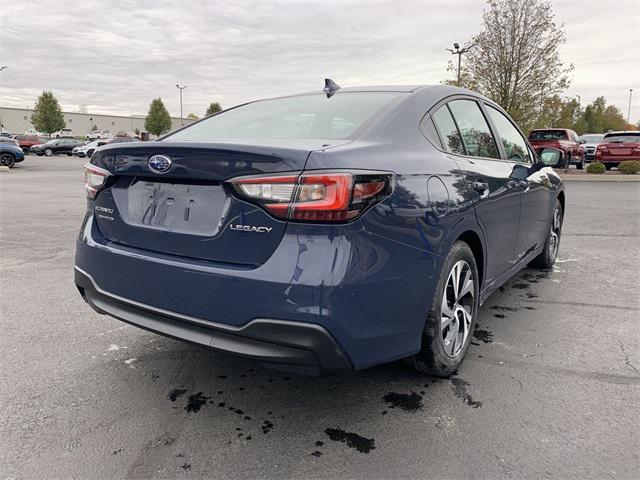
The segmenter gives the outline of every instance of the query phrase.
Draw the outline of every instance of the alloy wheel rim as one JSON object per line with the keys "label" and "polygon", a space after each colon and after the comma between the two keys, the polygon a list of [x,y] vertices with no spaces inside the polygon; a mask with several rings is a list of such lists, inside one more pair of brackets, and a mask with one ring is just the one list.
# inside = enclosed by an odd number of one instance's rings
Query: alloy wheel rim
{"label": "alloy wheel rim", "polygon": [[443,295],[441,310],[441,339],[444,351],[449,357],[456,357],[465,345],[470,333],[473,317],[473,311],[475,303],[475,281],[471,267],[466,261],[460,260],[454,264],[448,276]]}
{"label": "alloy wheel rim", "polygon": [[554,211],[550,231],[550,238],[549,247],[552,259],[556,259],[559,247],[559,243],[562,220],[561,210],[557,207]]}

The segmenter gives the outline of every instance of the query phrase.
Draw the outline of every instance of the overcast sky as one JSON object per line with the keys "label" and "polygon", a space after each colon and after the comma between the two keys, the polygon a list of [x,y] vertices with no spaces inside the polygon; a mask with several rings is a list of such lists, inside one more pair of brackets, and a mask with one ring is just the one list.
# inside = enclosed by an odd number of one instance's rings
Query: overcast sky
{"label": "overcast sky", "polygon": [[[57,1],[2,0],[0,31],[0,64],[9,67],[0,73],[0,106],[31,107],[43,89],[52,90],[66,111],[77,111],[82,103],[91,113],[145,114],[152,98],[160,96],[173,116],[179,114],[178,83],[189,86],[184,92],[184,115],[193,112],[201,117],[210,101],[218,101],[225,107],[258,98],[321,89],[325,75],[343,86],[387,84],[435,84],[448,77],[446,67],[451,55],[443,49],[456,41],[462,44],[480,29],[484,1],[451,1],[340,2],[335,0],[279,3],[238,1],[224,2],[186,0],[166,2],[156,0],[124,1]],[[568,39],[561,52],[564,61],[574,63],[573,82],[566,95],[580,95],[583,105],[602,94],[626,114],[630,87],[635,91],[631,117],[633,122],[640,120],[640,0],[553,0],[558,23],[564,23]]]}

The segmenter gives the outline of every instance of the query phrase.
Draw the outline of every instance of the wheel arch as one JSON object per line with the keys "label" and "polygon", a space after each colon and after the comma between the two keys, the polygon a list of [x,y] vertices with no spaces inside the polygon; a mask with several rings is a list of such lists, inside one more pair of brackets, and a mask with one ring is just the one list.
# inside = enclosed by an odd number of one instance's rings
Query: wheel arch
{"label": "wheel arch", "polygon": [[564,216],[565,208],[565,196],[564,191],[560,191],[558,194],[557,198],[561,205],[563,214]]}

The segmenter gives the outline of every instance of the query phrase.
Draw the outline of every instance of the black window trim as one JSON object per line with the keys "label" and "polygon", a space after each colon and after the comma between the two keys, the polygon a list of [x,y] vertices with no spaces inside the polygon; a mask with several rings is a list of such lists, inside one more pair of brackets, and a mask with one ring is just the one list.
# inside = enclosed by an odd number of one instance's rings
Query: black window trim
{"label": "black window trim", "polygon": [[[538,162],[539,160],[529,142],[528,137],[524,135],[521,129],[510,118],[502,108],[490,101],[466,94],[454,94],[443,98],[429,108],[420,121],[420,131],[423,132],[421,127],[424,117],[428,115],[432,118],[432,114],[445,104],[453,119],[459,134],[462,137],[455,118],[448,106],[449,101],[462,99],[476,102],[487,122],[497,147],[500,154],[500,158],[480,157],[459,154],[447,151],[444,147],[442,140],[442,136],[434,120],[433,124],[439,136],[442,146],[439,146],[430,141],[427,136],[423,134],[436,149],[446,154],[453,155],[467,159],[473,159],[511,163],[515,163],[525,165],[532,165]],[[520,162],[508,159],[502,141],[496,141],[499,136],[496,129],[488,115],[485,109],[485,105],[494,108],[504,115],[522,136],[532,158],[532,162]],[[462,139],[462,144],[466,151],[466,147]]]}

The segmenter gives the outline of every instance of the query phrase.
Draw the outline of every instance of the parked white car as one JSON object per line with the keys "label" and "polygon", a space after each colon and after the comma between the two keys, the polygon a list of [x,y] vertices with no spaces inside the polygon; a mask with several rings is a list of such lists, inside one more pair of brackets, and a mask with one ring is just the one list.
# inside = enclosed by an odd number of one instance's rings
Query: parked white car
{"label": "parked white car", "polygon": [[28,128],[24,133],[24,135],[30,136],[34,136],[46,138],[48,137],[48,134],[39,131],[34,128]]}
{"label": "parked white car", "polygon": [[74,137],[72,129],[68,128],[64,128],[60,130],[51,134],[52,139],[53,138],[57,138]]}
{"label": "parked white car", "polygon": [[87,157],[90,158],[95,150],[99,147],[106,144],[109,139],[98,139],[81,146],[73,148],[72,153],[73,156],[77,156],[81,158]]}
{"label": "parked white car", "polygon": [[587,162],[591,162],[595,160],[595,152],[597,147],[603,140],[604,134],[594,134],[586,133],[580,136],[581,142],[585,148],[585,159]]}
{"label": "parked white car", "polygon": [[87,136],[86,136],[88,140],[104,139],[109,138],[113,138],[113,134],[108,130],[98,130],[90,132]]}

